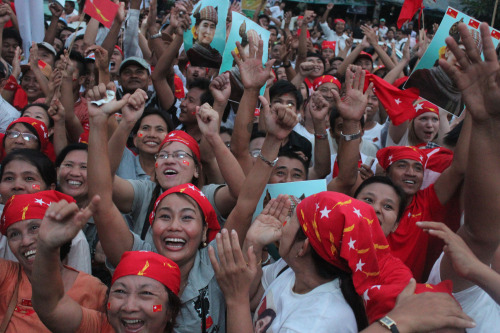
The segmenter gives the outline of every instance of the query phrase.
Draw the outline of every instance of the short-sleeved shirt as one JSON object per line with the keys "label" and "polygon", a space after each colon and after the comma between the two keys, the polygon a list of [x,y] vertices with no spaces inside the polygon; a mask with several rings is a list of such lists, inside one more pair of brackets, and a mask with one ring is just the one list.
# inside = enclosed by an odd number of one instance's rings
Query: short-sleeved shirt
{"label": "short-sleeved shirt", "polygon": [[[35,332],[39,333],[46,332],[50,332],[41,321],[32,306],[32,286],[23,269],[22,272],[21,282],[19,283],[18,298],[16,303],[16,307],[12,315],[7,332]],[[84,273],[79,273],[72,286],[68,291],[67,295],[84,307],[103,312],[105,311],[105,304],[107,287],[96,278]],[[2,321],[7,308],[18,280],[18,271],[21,264],[0,259],[0,298],[0,321]]]}
{"label": "short-sleeved shirt", "polygon": [[[157,185],[156,183],[149,180],[129,180],[134,190],[134,197],[131,212],[132,220],[131,231],[141,236],[145,222],[149,225],[147,218],[150,212],[148,211],[154,189]],[[216,212],[219,222],[222,226],[224,219],[218,210],[215,204],[215,194],[218,189],[225,185],[215,184],[203,186],[201,190],[208,200]],[[144,239],[153,247],[154,247],[151,228],[150,227]]]}
{"label": "short-sleeved shirt", "polygon": [[[269,325],[266,332],[346,332],[358,332],[356,320],[353,311],[345,299],[340,289],[339,279],[325,283],[304,294],[297,294],[292,290],[295,283],[295,274],[291,268],[284,270],[286,263],[281,259],[274,264],[264,267],[261,281],[265,291],[264,295],[254,315],[254,326]],[[264,323],[258,323],[261,319]]]}
{"label": "short-sleeved shirt", "polygon": [[387,239],[393,255],[405,263],[411,270],[416,280],[420,282],[424,268],[429,239],[429,235],[416,225],[416,222],[423,221],[432,221],[443,222],[445,215],[445,207],[440,202],[435,192],[433,184],[423,190],[418,191],[413,197],[411,202],[407,207],[396,230],[387,236]]}

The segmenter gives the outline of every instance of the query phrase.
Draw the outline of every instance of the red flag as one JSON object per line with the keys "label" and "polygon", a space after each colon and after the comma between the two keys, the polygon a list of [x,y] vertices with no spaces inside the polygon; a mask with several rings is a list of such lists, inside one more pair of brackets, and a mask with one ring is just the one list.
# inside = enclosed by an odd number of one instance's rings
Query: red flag
{"label": "red flag", "polygon": [[473,19],[470,19],[469,23],[467,24],[470,26],[476,29],[480,28],[479,27],[480,22],[479,24],[479,22]]}
{"label": "red flag", "polygon": [[500,32],[496,30],[492,30],[491,35],[493,37],[498,40],[500,39]]}
{"label": "red flag", "polygon": [[108,28],[110,28],[113,22],[118,10],[119,5],[109,0],[87,0],[84,8],[84,12],[101,23]]}
{"label": "red flag", "polygon": [[458,15],[458,11],[455,10],[451,8],[448,8],[447,12],[445,13],[448,15],[454,18],[456,18]]}
{"label": "red flag", "polygon": [[365,81],[365,89],[367,88],[370,82],[373,82],[374,92],[386,110],[389,117],[394,125],[398,125],[414,117],[415,113],[415,109],[412,103],[419,98],[419,90],[413,87],[405,90],[401,90],[393,86],[383,79],[375,75],[367,73]]}
{"label": "red flag", "polygon": [[398,28],[400,29],[405,22],[412,19],[416,12],[421,8],[422,8],[422,0],[405,0],[400,12],[397,23]]}

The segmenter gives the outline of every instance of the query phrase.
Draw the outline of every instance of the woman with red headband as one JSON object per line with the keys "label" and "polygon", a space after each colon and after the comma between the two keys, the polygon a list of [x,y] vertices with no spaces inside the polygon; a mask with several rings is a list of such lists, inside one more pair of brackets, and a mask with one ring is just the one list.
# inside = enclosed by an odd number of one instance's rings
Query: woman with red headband
{"label": "woman with red headband", "polygon": [[[4,331],[27,332],[49,332],[40,320],[33,309],[31,281],[36,277],[33,271],[34,261],[39,252],[38,233],[47,210],[52,202],[63,200],[74,202],[73,198],[56,191],[51,190],[28,194],[14,195],[7,201],[0,222],[0,232],[6,236],[11,250],[18,262],[14,262],[0,259],[0,316],[3,320],[0,331]],[[87,308],[104,312],[104,304],[106,288],[99,280],[86,274],[62,265],[61,260],[65,258],[69,252],[71,241],[76,234],[76,231],[71,238],[67,238],[61,244],[61,249],[53,259],[51,263],[51,272],[59,275],[63,289],[62,294],[66,293],[68,298]]]}
{"label": "woman with red headband", "polygon": [[[193,176],[198,176],[198,168],[194,162],[200,153],[196,141],[184,132],[176,131],[170,133],[161,145],[157,168],[162,176],[159,182],[164,191],[148,210],[148,226],[152,226],[151,241],[142,239],[130,231],[113,200],[112,182],[107,147],[101,140],[106,134],[107,110],[122,106],[127,101],[113,101],[108,105],[98,108],[89,103],[89,110],[91,118],[88,169],[89,191],[90,196],[97,194],[101,197],[101,202],[94,215],[100,240],[110,264],[116,266],[125,251],[136,250],[153,250],[171,259],[178,264],[181,272],[181,311],[178,330],[182,332],[207,331],[225,332],[225,304],[210,263],[206,245],[212,241],[220,228],[215,210],[206,194],[190,182]],[[249,226],[253,212],[272,171],[272,166],[281,144],[296,124],[296,115],[290,110],[283,106],[279,108],[272,108],[271,113],[266,119],[266,125],[269,132],[263,145],[261,155],[251,172],[239,198],[238,204],[226,223],[226,227],[237,229],[243,238]],[[203,105],[198,112],[198,117],[207,120],[201,125],[210,126],[218,122],[217,113],[208,106]],[[90,96],[90,100],[101,98],[105,91],[99,87],[94,88],[95,96]],[[224,144],[223,154],[231,154]],[[176,184],[181,179],[183,184]]]}
{"label": "woman with red headband", "polygon": [[[33,302],[36,310],[44,324],[53,332],[115,332],[130,331],[153,332],[173,332],[175,321],[180,305],[178,296],[180,281],[180,272],[176,263],[162,256],[151,252],[125,252],[113,275],[107,301],[107,314],[100,312],[79,304],[65,294],[61,276],[56,265],[60,247],[77,233],[92,214],[99,201],[96,196],[89,206],[81,211],[76,204],[63,201],[52,204],[47,211],[40,229],[38,254],[33,267]],[[89,286],[82,287],[90,290]]]}

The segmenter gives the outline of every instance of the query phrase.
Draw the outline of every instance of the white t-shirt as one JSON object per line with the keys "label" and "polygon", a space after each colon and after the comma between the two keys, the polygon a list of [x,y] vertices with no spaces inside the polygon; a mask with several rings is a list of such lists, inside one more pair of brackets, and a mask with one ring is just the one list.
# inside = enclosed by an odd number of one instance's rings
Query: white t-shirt
{"label": "white t-shirt", "polygon": [[362,136],[363,140],[371,141],[379,150],[381,147],[381,132],[384,126],[378,123],[376,123],[376,124],[372,129],[368,130],[365,129],[363,137]]}
{"label": "white t-shirt", "polygon": [[[269,333],[286,332],[313,332],[317,333],[328,332],[358,332],[354,313],[344,298],[340,289],[338,278],[332,281],[319,286],[305,294],[296,294],[292,289],[295,282],[295,275],[292,269],[288,268],[277,277],[278,273],[286,266],[285,262],[281,259],[275,263],[264,268],[262,282],[265,292],[257,310],[254,315],[254,332],[265,332]],[[259,315],[264,316],[259,320]]]}
{"label": "white t-shirt", "polygon": [[[467,333],[498,332],[500,325],[500,306],[482,289],[476,285],[474,286],[453,294],[455,298],[460,304],[464,312],[476,322],[477,326],[472,329],[467,329]],[[441,282],[440,266],[443,256],[443,252],[434,265],[429,276],[428,283],[436,284]]]}
{"label": "white t-shirt", "polygon": [[[374,161],[372,167],[371,165],[371,169],[375,175],[376,172],[376,168],[378,164],[378,160],[377,159],[370,156],[368,156],[362,153],[360,153],[361,159],[363,164],[368,165],[370,164],[373,159]],[[325,179],[328,185],[332,180],[333,178],[333,172],[334,164],[336,160],[337,156],[337,154],[336,153],[331,155],[331,164],[332,170],[329,175],[327,175]]]}

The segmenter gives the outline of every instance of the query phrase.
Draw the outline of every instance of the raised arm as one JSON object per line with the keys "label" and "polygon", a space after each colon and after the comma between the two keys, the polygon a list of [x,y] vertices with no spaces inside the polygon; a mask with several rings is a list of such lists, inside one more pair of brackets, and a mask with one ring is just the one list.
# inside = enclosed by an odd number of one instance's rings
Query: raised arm
{"label": "raised arm", "polygon": [[346,141],[344,135],[351,135],[361,133],[361,125],[360,121],[364,114],[367,102],[369,89],[372,89],[372,83],[363,94],[365,72],[358,66],[354,74],[349,69],[346,74],[346,97],[342,100],[336,91],[332,89],[338,109],[343,120],[342,127],[342,131],[337,158],[339,169],[339,174],[328,184],[327,189],[330,191],[339,192],[352,195],[355,186],[358,179],[358,163],[360,156],[360,148],[361,138],[353,140]]}
{"label": "raised arm", "polygon": [[[131,250],[133,245],[133,237],[124,219],[113,201],[113,182],[108,155],[107,136],[107,124],[108,118],[126,104],[131,95],[126,95],[119,101],[114,100],[98,108],[92,101],[99,100],[106,97],[106,89],[113,89],[115,85],[109,84],[107,88],[103,83],[89,91],[88,96],[89,99],[88,108],[90,119],[88,166],[89,198],[99,194],[101,201],[94,214],[94,221],[97,227],[99,238],[106,256],[112,265],[116,266],[120,259],[123,252]],[[130,189],[133,197],[133,189],[130,184]]]}
{"label": "raised arm", "polygon": [[65,122],[65,111],[59,99],[60,98],[54,98],[51,103],[48,112],[49,116],[53,119],[54,123],[54,130],[53,141],[54,149],[56,156],[68,145],[67,138]]}
{"label": "raised arm", "polygon": [[368,41],[374,49],[377,54],[386,67],[386,68],[390,70],[394,68],[395,64],[389,56],[382,48],[379,44],[378,41],[378,37],[374,29],[366,25],[362,25],[361,28]]}
{"label": "raised arm", "polygon": [[48,42],[49,44],[53,45],[57,32],[57,28],[60,16],[61,16],[63,11],[63,7],[57,2],[54,2],[49,5],[49,9],[52,15],[51,17],[51,21],[49,26],[45,33],[44,42]]}
{"label": "raised arm", "polygon": [[[252,167],[253,162],[249,152],[249,144],[252,131],[253,120],[260,89],[266,82],[269,77],[271,68],[275,60],[271,60],[266,63],[265,68],[262,65],[262,56],[263,42],[259,40],[259,50],[255,50],[253,43],[250,42],[250,50],[248,58],[242,53],[241,45],[237,42],[239,54],[242,58],[238,58],[234,52],[231,52],[240,70],[242,82],[244,87],[244,92],[239,105],[238,112],[236,116],[233,134],[231,140],[231,150],[237,159],[246,175]],[[267,105],[270,104],[266,101]]]}
{"label": "raised arm", "polygon": [[114,48],[117,42],[118,38],[123,22],[125,18],[125,2],[118,2],[118,0],[114,0],[115,3],[119,3],[119,8],[112,25],[101,46],[108,52],[108,61],[109,61],[113,53]]}
{"label": "raised arm", "polygon": [[64,200],[50,205],[42,222],[38,234],[37,253],[33,268],[31,282],[33,294],[32,299],[34,308],[42,322],[53,332],[76,332],[82,320],[82,313],[81,306],[65,293],[61,272],[59,248],[73,239],[93,214],[99,202],[99,197],[94,197],[89,206],[80,211],[75,202],[70,204]]}
{"label": "raised arm", "polygon": [[139,46],[138,38],[139,32],[139,23],[140,7],[143,0],[130,0],[130,7],[128,13],[128,18],[123,37],[123,43],[124,47],[125,59],[129,57],[136,56],[142,56]]}
{"label": "raised arm", "polygon": [[[484,62],[483,61],[465,24],[459,24],[459,29],[466,51],[461,50],[451,37],[446,39],[447,44],[459,63],[461,67],[453,67],[440,60],[440,65],[454,81],[461,92],[468,111],[464,123],[457,147],[467,143],[461,142],[464,132],[470,132],[470,145],[474,149],[468,149],[468,156],[465,175],[465,223],[457,232],[480,260],[489,266],[492,260],[493,255],[500,242],[500,220],[496,217],[500,212],[500,207],[496,199],[500,194],[500,178],[496,176],[496,171],[500,162],[500,153],[496,147],[500,139],[500,68],[487,24],[482,23],[480,29],[483,45]],[[470,282],[460,278],[453,269],[450,258],[445,255],[441,264],[441,275],[442,279],[451,278],[454,282],[454,291],[458,291],[470,286]],[[455,152],[454,160],[446,172],[452,167],[457,157],[457,152]],[[436,192],[438,195],[437,185],[444,173],[436,182]],[[467,125],[468,117],[471,125]],[[472,128],[468,131],[467,126]]]}
{"label": "raised arm", "polygon": [[325,178],[329,173],[331,169],[331,162],[330,155],[331,155],[326,124],[329,108],[329,104],[322,96],[319,92],[314,92],[311,97],[307,107],[306,112],[310,112],[313,122],[315,136],[314,155],[314,165],[309,168],[308,179],[311,180]]}
{"label": "raised arm", "polygon": [[392,84],[400,77],[403,72],[404,69],[408,64],[410,60],[410,55],[409,44],[411,43],[405,43],[405,45],[403,49],[403,56],[396,66],[395,66],[386,74],[384,78],[388,83]]}
{"label": "raised arm", "polygon": [[338,68],[337,74],[340,78],[344,76],[349,65],[353,64],[356,59],[361,52],[362,51],[371,45],[368,42],[366,37],[364,37],[361,43],[359,43],[345,59]]}

